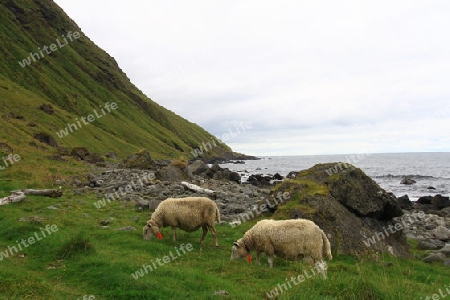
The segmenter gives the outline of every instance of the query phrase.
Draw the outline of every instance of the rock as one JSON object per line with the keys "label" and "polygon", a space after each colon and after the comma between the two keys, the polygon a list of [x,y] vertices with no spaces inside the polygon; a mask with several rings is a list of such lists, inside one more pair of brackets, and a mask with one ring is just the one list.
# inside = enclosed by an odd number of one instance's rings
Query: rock
{"label": "rock", "polygon": [[54,113],[53,106],[50,104],[43,104],[39,106],[39,109],[45,112],[46,114],[51,115]]}
{"label": "rock", "polygon": [[217,180],[225,180],[240,183],[241,179],[239,173],[228,170],[230,169],[225,168],[221,168],[218,164],[214,164],[207,173],[207,177],[210,178]]}
{"label": "rock", "polygon": [[449,267],[450,265],[450,259],[448,259],[444,260],[444,264],[443,262],[444,266]]}
{"label": "rock", "polygon": [[416,202],[416,203],[423,204],[432,204],[432,201],[433,197],[431,196],[423,196],[419,198]]}
{"label": "rock", "polygon": [[58,146],[57,142],[54,139],[54,138],[47,133],[43,132],[42,132],[34,134],[34,138],[36,139],[43,143],[44,143],[50,146],[50,147],[57,148]]}
{"label": "rock", "polygon": [[286,194],[285,204],[279,203],[275,212],[271,218],[276,219],[287,219],[297,216],[314,221],[329,237],[333,253],[353,255],[380,253],[392,253],[397,256],[410,257],[409,247],[403,228],[406,226],[392,218],[402,216],[403,212],[394,196],[385,191],[361,170],[352,166],[331,175],[327,171],[334,169],[337,163],[317,164],[309,169],[300,171],[294,180],[286,180],[277,185],[273,190],[277,194]]}
{"label": "rock", "polygon": [[186,168],[183,168],[179,166],[173,165],[172,164],[162,168],[157,171],[156,172],[156,177],[160,180],[173,182],[176,181],[181,181],[189,179],[189,176]]}
{"label": "rock", "polygon": [[448,216],[449,214],[450,216],[450,207],[447,207],[443,209],[440,211],[444,213]]}
{"label": "rock", "polygon": [[[329,189],[332,196],[353,212],[362,217],[368,217],[380,220],[390,220],[395,217],[401,216],[403,212],[396,199],[393,195],[386,192],[360,169],[354,167],[350,167],[343,170],[333,176],[328,176],[325,182]],[[326,176],[326,170],[333,167],[333,164],[325,164],[321,166]],[[302,172],[295,178],[298,179]]]}
{"label": "rock", "polygon": [[269,186],[271,185],[271,181],[273,178],[269,176],[265,176],[261,174],[255,174],[248,177],[247,182],[255,186]]}
{"label": "rock", "polygon": [[400,184],[411,185],[416,183],[416,181],[408,177],[406,177],[402,179],[400,183]]}
{"label": "rock", "polygon": [[283,176],[278,173],[277,173],[273,176],[273,180],[278,180],[279,181],[283,180]]}
{"label": "rock", "polygon": [[71,150],[70,154],[71,156],[79,159],[80,160],[84,160],[90,155],[90,151],[85,147],[75,147]]}
{"label": "rock", "polygon": [[117,159],[117,156],[115,152],[107,152],[106,154],[105,152],[105,157],[112,159]]}
{"label": "rock", "polygon": [[446,258],[446,256],[442,253],[433,253],[423,259],[422,261],[426,263],[440,262],[445,260]]}
{"label": "rock", "polygon": [[225,296],[230,295],[228,294],[230,293],[225,290],[218,290],[220,291],[216,291],[215,290],[214,295],[220,295]]}
{"label": "rock", "polygon": [[426,214],[433,214],[438,216],[443,217],[447,216],[447,213],[444,212],[439,210],[431,209],[426,209],[424,210],[428,213]]}
{"label": "rock", "polygon": [[105,160],[100,154],[96,153],[91,153],[83,159],[90,163],[96,164],[101,163],[103,163]]}
{"label": "rock", "polygon": [[129,156],[119,164],[119,168],[143,169],[147,169],[146,170],[155,168],[155,163],[152,159],[149,152],[145,149],[138,152],[134,153]]}
{"label": "rock", "polygon": [[133,231],[137,230],[135,227],[131,226],[125,226],[127,227],[118,228],[113,230],[124,231]]}
{"label": "rock", "polygon": [[110,223],[111,222],[107,220],[103,220],[98,223],[103,226],[108,226]]}
{"label": "rock", "polygon": [[450,230],[448,229],[444,226],[441,225],[432,231],[433,236],[437,239],[441,240],[442,241],[446,241],[450,239]]}
{"label": "rock", "polygon": [[236,214],[245,212],[246,210],[245,206],[237,204],[231,204],[227,207],[226,211],[227,211],[232,214]]}
{"label": "rock", "polygon": [[401,208],[407,210],[411,209],[413,205],[412,201],[410,201],[408,195],[405,195],[397,198],[397,202]]}
{"label": "rock", "polygon": [[5,143],[0,142],[0,151],[2,151],[6,153],[13,153],[13,148],[7,144]]}
{"label": "rock", "polygon": [[295,179],[296,175],[300,172],[296,171],[293,171],[289,172],[287,176],[286,177],[286,178],[291,179]]}
{"label": "rock", "polygon": [[436,228],[437,226],[433,224],[427,224],[423,227],[427,230],[432,230]]}
{"label": "rock", "polygon": [[436,190],[436,188],[432,186],[428,186],[427,189],[432,190]]}
{"label": "rock", "polygon": [[136,201],[136,209],[141,210],[149,210],[150,208],[150,202],[141,198],[137,200]]}
{"label": "rock", "polygon": [[441,248],[438,252],[442,253],[448,257],[450,256],[450,244],[445,244],[445,246]]}
{"label": "rock", "polygon": [[431,239],[429,240],[423,240],[418,243],[417,248],[417,249],[422,250],[436,250],[442,248],[445,244],[445,243],[439,240]]}
{"label": "rock", "polygon": [[189,165],[188,166],[188,173],[191,175],[198,175],[207,172],[209,169],[207,165],[202,161],[201,160],[197,160],[195,161]]}
{"label": "rock", "polygon": [[449,197],[445,197],[439,194],[437,194],[432,198],[431,203],[435,208],[435,209],[440,210],[444,208],[446,208],[450,206],[450,201]]}

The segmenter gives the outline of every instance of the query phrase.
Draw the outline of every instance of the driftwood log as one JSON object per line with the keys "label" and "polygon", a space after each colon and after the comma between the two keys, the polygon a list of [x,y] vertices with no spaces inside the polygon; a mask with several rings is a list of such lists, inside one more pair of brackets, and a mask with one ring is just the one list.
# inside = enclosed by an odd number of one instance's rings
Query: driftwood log
{"label": "driftwood log", "polygon": [[59,189],[44,189],[40,190],[30,189],[25,189],[23,190],[12,191],[10,195],[6,197],[2,198],[0,198],[0,205],[5,205],[11,203],[23,201],[26,197],[26,195],[31,195],[49,197],[54,198],[61,197],[63,192]]}
{"label": "driftwood log", "polygon": [[210,196],[214,196],[215,198],[216,192],[214,191],[209,189],[203,188],[197,185],[190,183],[182,181],[181,184],[190,190],[196,192],[206,194]]}
{"label": "driftwood log", "polygon": [[27,195],[43,196],[46,197],[57,198],[62,196],[62,190],[60,189],[44,189],[40,190],[30,189],[25,189],[20,191]]}
{"label": "driftwood log", "polygon": [[23,192],[19,191],[13,191],[10,196],[4,197],[5,198],[0,198],[0,205],[4,205],[9,204],[15,202],[19,202],[25,199],[25,195]]}

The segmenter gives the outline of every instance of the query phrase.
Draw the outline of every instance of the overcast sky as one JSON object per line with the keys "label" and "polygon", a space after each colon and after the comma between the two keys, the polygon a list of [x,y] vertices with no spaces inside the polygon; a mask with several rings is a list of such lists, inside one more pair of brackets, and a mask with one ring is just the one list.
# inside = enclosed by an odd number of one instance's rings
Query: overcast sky
{"label": "overcast sky", "polygon": [[300,155],[427,151],[450,151],[450,40],[448,31],[450,27],[450,1],[405,1],[401,0],[389,1],[217,1],[89,0],[56,0],[57,4],[78,24],[87,36],[116,59],[119,65],[135,85],[156,102],[202,127],[231,146],[234,151],[252,155]]}

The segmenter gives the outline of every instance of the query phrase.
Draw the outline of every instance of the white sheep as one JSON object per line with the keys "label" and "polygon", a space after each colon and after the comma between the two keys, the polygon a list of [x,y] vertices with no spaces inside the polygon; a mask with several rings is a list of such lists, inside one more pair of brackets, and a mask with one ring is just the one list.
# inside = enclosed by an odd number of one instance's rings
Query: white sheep
{"label": "white sheep", "polygon": [[173,241],[176,242],[176,228],[179,228],[187,232],[192,232],[198,230],[201,226],[203,230],[203,234],[200,240],[202,244],[209,228],[215,246],[218,247],[216,236],[216,231],[214,227],[214,222],[217,221],[220,223],[220,215],[219,210],[215,202],[205,197],[186,197],[184,198],[169,198],[161,202],[156,209],[151,218],[143,228],[143,238],[147,240],[156,235],[160,240],[162,236],[159,229],[169,226],[172,228],[172,233]]}
{"label": "white sheep", "polygon": [[276,255],[280,257],[291,259],[296,259],[303,256],[305,258],[310,257],[314,263],[324,265],[323,258],[323,253],[330,261],[332,257],[329,241],[324,232],[312,221],[303,219],[296,219],[292,220],[262,220],[258,222],[244,234],[244,236],[235,242],[232,248],[231,259],[241,258],[246,256],[251,259],[250,251],[256,251],[257,264],[260,264],[260,254],[265,253],[268,257],[269,266],[273,268],[273,257]]}

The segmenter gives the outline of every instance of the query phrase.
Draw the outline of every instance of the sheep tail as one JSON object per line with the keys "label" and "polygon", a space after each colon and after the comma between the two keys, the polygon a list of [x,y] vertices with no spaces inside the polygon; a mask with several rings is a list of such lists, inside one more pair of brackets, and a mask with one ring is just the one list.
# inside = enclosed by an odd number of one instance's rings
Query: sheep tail
{"label": "sheep tail", "polygon": [[327,237],[323,231],[322,232],[322,236],[324,248],[323,251],[324,249],[325,254],[329,260],[332,260],[331,248],[330,243]]}

